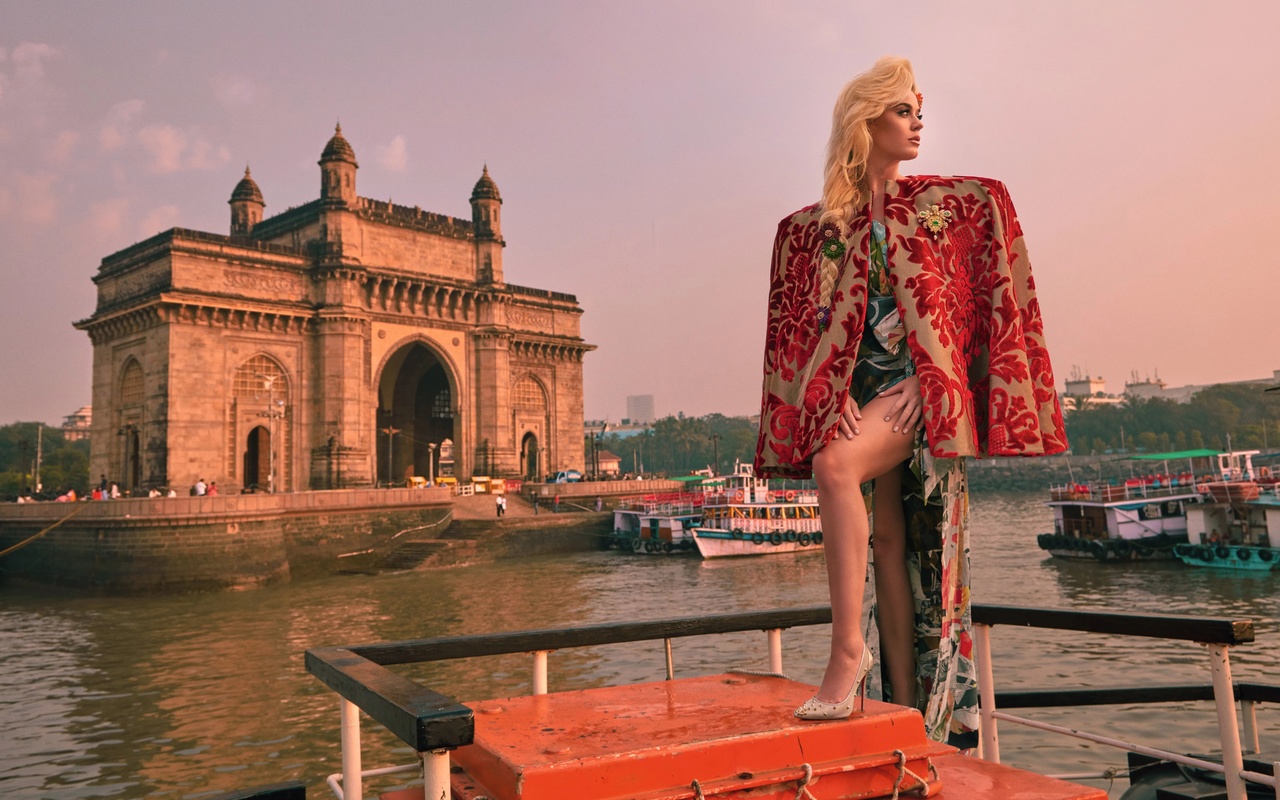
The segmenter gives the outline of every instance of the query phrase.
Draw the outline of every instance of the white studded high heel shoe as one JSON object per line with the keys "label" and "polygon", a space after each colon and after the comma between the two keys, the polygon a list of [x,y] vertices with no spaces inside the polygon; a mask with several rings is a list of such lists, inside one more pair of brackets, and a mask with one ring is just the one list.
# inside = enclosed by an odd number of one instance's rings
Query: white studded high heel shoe
{"label": "white studded high heel shoe", "polygon": [[794,716],[801,719],[812,720],[832,720],[848,718],[853,712],[855,700],[860,700],[859,711],[865,706],[865,686],[868,675],[873,663],[873,657],[865,644],[857,673],[849,693],[841,703],[829,703],[818,699],[816,695],[794,711]]}

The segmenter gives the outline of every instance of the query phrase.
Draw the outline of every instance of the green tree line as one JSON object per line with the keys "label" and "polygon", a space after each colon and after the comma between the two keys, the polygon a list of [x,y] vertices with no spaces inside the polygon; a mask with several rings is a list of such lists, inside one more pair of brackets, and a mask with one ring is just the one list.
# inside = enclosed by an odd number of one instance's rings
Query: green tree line
{"label": "green tree line", "polygon": [[42,437],[39,480],[47,497],[73,488],[81,495],[89,490],[89,443],[86,438],[69,443],[60,428],[43,425],[43,434],[38,434],[39,422],[20,422],[0,426],[0,499],[11,500],[29,488],[35,490],[34,472],[38,436]]}
{"label": "green tree line", "polygon": [[1144,399],[1130,398],[1117,405],[1091,405],[1086,397],[1083,406],[1067,415],[1066,426],[1072,452],[1082,454],[1129,451],[1160,452],[1200,448],[1227,449],[1229,435],[1231,447],[1238,449],[1280,450],[1280,393],[1267,393],[1257,386],[1219,385],[1202,390],[1185,403],[1159,398]]}
{"label": "green tree line", "polygon": [[621,457],[623,473],[664,474],[673,476],[689,474],[695,470],[708,468],[717,469],[715,458],[719,458],[719,473],[732,471],[735,459],[750,463],[754,456],[758,427],[746,418],[712,414],[701,417],[687,417],[682,414],[657,420],[643,433],[627,436],[608,434],[601,438],[598,446]]}

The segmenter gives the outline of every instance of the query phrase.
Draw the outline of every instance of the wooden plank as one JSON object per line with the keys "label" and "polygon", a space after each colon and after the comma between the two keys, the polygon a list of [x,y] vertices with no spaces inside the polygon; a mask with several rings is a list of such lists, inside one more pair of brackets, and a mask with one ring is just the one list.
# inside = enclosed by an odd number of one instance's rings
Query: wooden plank
{"label": "wooden plank", "polygon": [[472,743],[474,736],[474,717],[471,709],[343,648],[324,648],[306,651],[305,662],[308,671],[340,695],[354,704],[418,752],[440,749],[452,749]]}
{"label": "wooden plank", "polygon": [[1186,616],[1114,613],[1068,609],[1038,609],[988,605],[973,605],[972,618],[975,623],[989,625],[1016,625],[1040,628],[1182,640],[1210,644],[1238,645],[1254,641],[1253,620]]}

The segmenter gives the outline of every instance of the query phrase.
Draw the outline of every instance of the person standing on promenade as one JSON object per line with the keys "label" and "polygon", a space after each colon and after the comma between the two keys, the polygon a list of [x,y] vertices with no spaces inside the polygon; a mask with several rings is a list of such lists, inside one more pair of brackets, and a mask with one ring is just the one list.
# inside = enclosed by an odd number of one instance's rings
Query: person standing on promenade
{"label": "person standing on promenade", "polygon": [[[909,61],[888,56],[845,86],[836,102],[821,201],[781,220],[773,248],[756,473],[763,476],[817,479],[833,622],[829,657],[817,694],[794,713],[802,719],[840,719],[852,714],[876,658],[866,641],[877,624],[882,673],[874,681],[892,701],[923,708],[928,735],[964,747],[975,743],[978,718],[969,603],[968,499],[964,457],[1055,454],[1067,446],[1021,228],[1004,184],[986,178],[902,177],[898,166],[920,152],[923,102]],[[863,596],[873,527],[876,602],[864,610]]]}

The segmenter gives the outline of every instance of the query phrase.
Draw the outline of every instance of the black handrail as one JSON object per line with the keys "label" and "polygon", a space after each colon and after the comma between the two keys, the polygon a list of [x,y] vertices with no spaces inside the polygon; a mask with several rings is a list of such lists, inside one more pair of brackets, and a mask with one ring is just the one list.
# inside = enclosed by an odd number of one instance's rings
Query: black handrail
{"label": "black handrail", "polygon": [[974,605],[971,610],[974,623],[986,625],[1009,625],[1191,641],[1204,644],[1238,645],[1255,641],[1253,620],[1175,615],[1156,615],[1091,611],[1087,610],[1022,608],[1010,606]]}
{"label": "black handrail", "polygon": [[[474,717],[470,708],[389,670],[387,666],[463,658],[566,649],[599,645],[825,624],[831,621],[830,606],[810,606],[772,611],[760,611],[638,622],[608,623],[571,628],[522,631],[312,649],[306,652],[305,663],[308,671],[419,752],[456,748],[474,741]],[[1233,645],[1254,641],[1253,620],[1162,615],[1123,614],[1063,609],[1032,609],[1003,606],[973,605],[973,622],[986,625],[1020,625],[1042,628],[1186,640],[1209,644]],[[1121,698],[1120,690],[1041,690],[998,693],[997,707],[1073,705],[1135,702],[1133,693]],[[1209,686],[1141,687],[1152,698],[1149,702],[1212,699]],[[1280,688],[1243,683],[1236,688],[1237,698],[1264,701],[1280,699]]]}

